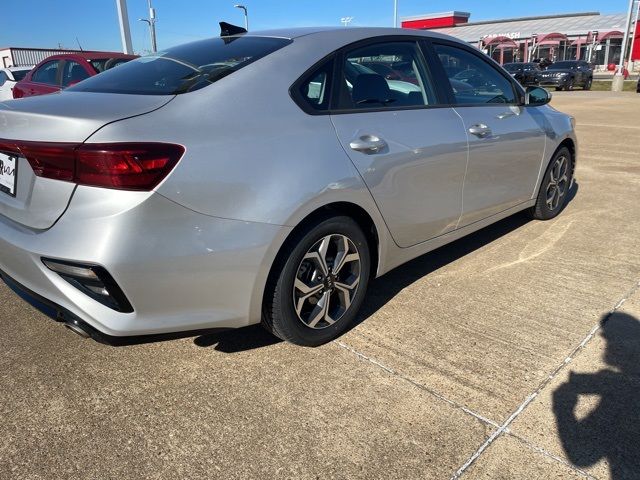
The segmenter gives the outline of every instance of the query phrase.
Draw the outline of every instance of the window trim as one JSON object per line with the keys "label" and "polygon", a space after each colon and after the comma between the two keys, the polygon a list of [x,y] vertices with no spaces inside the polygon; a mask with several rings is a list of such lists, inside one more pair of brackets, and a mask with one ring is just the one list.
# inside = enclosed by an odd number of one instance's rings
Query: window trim
{"label": "window trim", "polygon": [[[443,94],[443,89],[438,85],[439,81],[433,67],[432,68],[422,42],[429,37],[410,35],[383,35],[360,40],[343,46],[327,55],[304,72],[293,84],[289,89],[290,96],[300,109],[310,115],[329,115],[358,114],[413,110],[447,108],[451,108],[447,98]],[[416,44],[419,60],[426,76],[424,80],[430,82],[436,97],[436,103],[431,105],[384,107],[361,109],[337,109],[337,96],[333,87],[339,83],[342,72],[342,63],[344,59],[344,54],[349,51],[380,43],[387,43],[390,42],[412,42]],[[328,110],[316,110],[309,106],[300,95],[299,88],[306,78],[320,68],[333,57],[334,62],[332,82],[330,90],[330,105]]]}
{"label": "window trim", "polygon": [[[332,52],[313,65],[308,69],[293,83],[289,89],[289,93],[294,102],[306,113],[310,115],[325,115],[332,110],[334,90],[333,87],[336,77],[336,52]],[[311,79],[314,74],[332,62],[331,71],[327,78],[327,85],[329,96],[329,102],[327,110],[319,110],[314,108],[302,94],[301,89],[304,84]]]}
{"label": "window trim", "polygon": [[[434,63],[434,69],[438,78],[436,80],[439,85],[441,84],[447,91],[448,103],[447,107],[493,107],[518,106],[525,106],[525,91],[506,70],[494,60],[478,50],[468,45],[440,38],[436,39],[426,38],[424,42],[426,50],[430,53],[430,62]],[[511,85],[516,102],[504,103],[459,103],[457,102],[444,67],[435,49],[435,45],[441,45],[461,49],[483,61],[495,70]]]}

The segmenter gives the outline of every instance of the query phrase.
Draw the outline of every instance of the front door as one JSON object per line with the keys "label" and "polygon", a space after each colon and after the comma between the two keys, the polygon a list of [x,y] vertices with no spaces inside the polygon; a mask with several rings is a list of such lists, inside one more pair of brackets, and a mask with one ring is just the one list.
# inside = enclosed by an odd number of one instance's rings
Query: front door
{"label": "front door", "polygon": [[[461,116],[469,140],[469,161],[463,193],[463,212],[459,227],[465,226],[530,200],[533,196],[545,149],[544,117],[533,107],[522,106],[512,81],[495,66],[476,52],[456,45],[434,42],[433,47],[449,80],[456,112]],[[460,82],[467,84],[462,88]]]}

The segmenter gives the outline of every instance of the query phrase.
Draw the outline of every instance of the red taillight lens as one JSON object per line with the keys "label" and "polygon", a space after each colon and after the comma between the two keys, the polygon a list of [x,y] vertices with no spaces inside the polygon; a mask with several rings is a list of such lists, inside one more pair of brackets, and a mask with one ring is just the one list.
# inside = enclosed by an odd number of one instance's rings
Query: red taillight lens
{"label": "red taillight lens", "polygon": [[80,184],[127,190],[151,190],[157,186],[175,166],[184,153],[184,148],[178,145],[168,144],[84,144],[77,149],[76,156],[76,182]]}
{"label": "red taillight lens", "polygon": [[87,144],[28,142],[19,142],[0,140],[0,151],[22,155],[28,160],[35,174],[42,177],[74,182],[83,185],[129,190],[148,191],[156,187],[176,165],[184,153],[184,146],[161,143],[133,143]]}

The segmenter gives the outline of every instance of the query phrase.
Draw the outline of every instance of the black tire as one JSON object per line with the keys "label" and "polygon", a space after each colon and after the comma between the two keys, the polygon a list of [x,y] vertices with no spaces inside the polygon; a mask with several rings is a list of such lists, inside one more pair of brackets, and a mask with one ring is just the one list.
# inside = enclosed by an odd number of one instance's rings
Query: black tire
{"label": "black tire", "polygon": [[[548,220],[557,216],[563,209],[566,205],[572,181],[573,171],[573,159],[570,150],[566,147],[561,147],[554,155],[544,175],[535,204],[530,210],[530,214],[532,218],[540,220]],[[566,178],[561,182],[554,182],[554,176],[555,180],[562,179],[563,175],[558,173],[557,166],[560,159],[565,158],[566,169],[562,169]],[[563,187],[557,189],[557,197],[553,197],[550,204],[549,199],[552,195],[553,187],[552,182]]]}
{"label": "black tire", "polygon": [[585,91],[591,90],[592,84],[592,82],[593,80],[591,76],[590,78],[588,78],[583,88]]}
{"label": "black tire", "polygon": [[[369,245],[366,237],[359,225],[352,218],[345,216],[331,216],[301,230],[282,248],[291,249],[282,256],[279,264],[275,265],[266,289],[262,323],[267,330],[283,340],[302,346],[319,346],[336,338],[350,326],[355,318],[365,297],[371,269],[371,261]],[[334,323],[329,325],[325,315],[317,328],[312,328],[298,314],[294,305],[294,284],[302,270],[304,257],[324,239],[330,236],[331,240],[346,237],[359,256],[359,280],[350,301],[350,305],[341,310]],[[324,291],[329,297],[329,306],[339,307],[335,295],[340,295],[339,289],[332,283],[316,295],[322,297]],[[318,300],[314,295],[312,307],[314,313],[323,300]],[[320,275],[320,281],[315,280],[316,286],[329,281],[330,274],[323,279]],[[331,268],[329,253],[325,264]],[[338,285],[338,277],[342,270],[333,278]],[[338,253],[332,258],[334,267]],[[314,276],[321,270],[316,267]],[[307,264],[315,261],[305,260]]]}
{"label": "black tire", "polygon": [[556,89],[554,90],[558,91],[561,91],[563,88],[559,86],[554,88]]}
{"label": "black tire", "polygon": [[572,77],[565,85],[564,89],[568,91],[573,91],[574,89],[575,83],[574,85],[574,80]]}

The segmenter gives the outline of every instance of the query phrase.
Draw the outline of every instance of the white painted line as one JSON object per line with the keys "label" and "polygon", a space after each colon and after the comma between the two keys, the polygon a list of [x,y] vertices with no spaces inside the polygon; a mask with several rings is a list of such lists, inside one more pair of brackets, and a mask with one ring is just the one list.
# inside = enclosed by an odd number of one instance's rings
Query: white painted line
{"label": "white painted line", "polygon": [[457,480],[498,437],[507,430],[509,426],[539,394],[575,357],[588,343],[600,329],[602,325],[640,288],[640,282],[637,282],[608,313],[603,321],[597,323],[590,331],[587,335],[556,368],[538,387],[533,393],[528,396],[499,428],[486,440],[452,476],[450,480]]}

